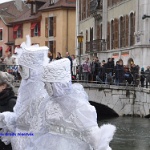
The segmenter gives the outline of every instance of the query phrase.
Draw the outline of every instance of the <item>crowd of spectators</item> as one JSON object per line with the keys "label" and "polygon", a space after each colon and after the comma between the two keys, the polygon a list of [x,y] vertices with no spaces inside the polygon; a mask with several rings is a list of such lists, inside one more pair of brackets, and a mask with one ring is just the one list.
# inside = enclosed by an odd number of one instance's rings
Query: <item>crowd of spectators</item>
{"label": "crowd of spectators", "polygon": [[94,82],[100,84],[114,84],[120,86],[128,85],[137,86],[135,87],[139,86],[148,88],[148,86],[150,83],[150,67],[149,65],[145,71],[143,67],[141,68],[132,61],[131,61],[129,65],[124,65],[122,58],[115,62],[117,63],[114,62],[114,58],[108,58],[108,60],[107,61],[103,60],[100,62],[98,58],[99,57],[95,57],[91,63],[88,57],[87,57],[85,61],[81,64],[83,65],[76,67],[81,69],[78,69],[77,74],[73,74],[75,75],[77,80],[78,80],[79,73],[80,75],[81,73],[81,80],[85,82]]}
{"label": "crowd of spectators", "polygon": [[[66,56],[65,57],[69,59],[71,63],[70,63],[72,78],[74,80],[81,80],[84,82],[94,82],[100,84],[114,84],[119,86],[123,85],[127,85],[138,86],[149,88],[148,87],[150,84],[150,66],[147,66],[146,70],[145,71],[143,67],[141,68],[132,61],[128,65],[124,65],[123,61],[124,60],[120,59],[115,63],[113,58],[108,58],[106,62],[105,60],[99,61],[99,57],[95,57],[92,61],[87,57],[85,61],[79,66],[75,57],[75,54],[70,56],[69,52],[66,52]],[[11,74],[13,74],[16,78],[16,80],[19,76],[18,69],[18,67],[15,61],[15,58],[12,57],[11,53],[7,53],[9,54],[4,58],[0,58],[0,70],[2,71],[6,71]],[[60,52],[57,52],[57,54],[56,58],[53,58],[52,54],[50,51],[48,54],[49,60],[49,62],[63,58]]]}

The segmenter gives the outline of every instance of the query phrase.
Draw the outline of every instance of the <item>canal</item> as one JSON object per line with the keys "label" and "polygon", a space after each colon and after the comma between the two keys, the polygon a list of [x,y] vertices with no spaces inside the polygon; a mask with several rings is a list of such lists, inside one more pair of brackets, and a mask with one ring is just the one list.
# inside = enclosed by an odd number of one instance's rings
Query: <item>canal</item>
{"label": "canal", "polygon": [[142,118],[124,117],[118,117],[116,118],[106,119],[102,119],[98,121],[99,125],[110,123],[116,126],[117,128],[117,130],[113,139],[109,146],[111,146],[113,150],[150,150],[150,119]]}

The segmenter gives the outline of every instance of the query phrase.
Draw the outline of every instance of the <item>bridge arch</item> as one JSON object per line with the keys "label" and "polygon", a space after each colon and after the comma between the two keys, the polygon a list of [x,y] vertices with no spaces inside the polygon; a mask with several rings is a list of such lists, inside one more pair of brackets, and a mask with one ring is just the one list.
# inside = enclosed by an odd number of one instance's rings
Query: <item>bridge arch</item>
{"label": "bridge arch", "polygon": [[115,117],[119,117],[119,115],[112,109],[105,105],[101,104],[99,104],[95,102],[90,101],[90,104],[94,106],[96,110],[97,114],[97,116],[98,120],[104,118]]}
{"label": "bridge arch", "polygon": [[120,116],[137,116],[150,118],[150,89],[147,89],[139,87],[119,86],[102,84],[86,83],[82,83],[83,86],[89,97],[89,101],[95,103],[100,104],[99,107],[101,107],[103,109],[107,109],[108,113],[110,110],[114,110],[112,112],[117,114]]}

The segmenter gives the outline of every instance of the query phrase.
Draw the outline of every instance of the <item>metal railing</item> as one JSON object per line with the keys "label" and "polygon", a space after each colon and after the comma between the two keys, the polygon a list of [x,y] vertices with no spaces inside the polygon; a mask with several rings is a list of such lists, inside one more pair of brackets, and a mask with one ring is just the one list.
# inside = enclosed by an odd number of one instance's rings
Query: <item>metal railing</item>
{"label": "metal railing", "polygon": [[98,40],[94,40],[92,41],[86,42],[86,53],[98,52],[102,51],[102,44],[101,39],[96,39]]}
{"label": "metal railing", "polygon": [[[150,73],[146,73],[142,74],[138,72],[125,72],[124,70],[111,68],[96,68],[97,72],[97,74],[91,70],[91,72],[87,73],[84,72],[82,68],[82,67],[77,66],[73,71],[72,81],[75,82],[93,83],[100,84],[114,85],[121,86],[127,86],[144,87],[149,88],[150,86]],[[14,82],[15,86],[19,86],[20,85],[21,77],[18,71],[19,66],[17,65],[9,65],[1,64],[0,67],[0,71],[6,72],[14,76]],[[119,79],[117,82],[116,74],[121,77]],[[100,76],[99,71],[101,69],[105,69],[104,70],[102,70],[102,74]],[[141,76],[143,76],[144,77],[143,82],[141,82]],[[79,81],[79,73],[81,73],[81,78]]]}
{"label": "metal railing", "polygon": [[[72,80],[74,82],[94,83],[99,84],[115,85],[118,86],[126,86],[143,87],[150,88],[150,73],[146,73],[142,74],[139,72],[127,72],[123,70],[119,69],[108,68],[104,70],[102,71],[104,71],[102,75],[96,74],[93,72],[92,71],[87,73],[83,72],[81,68],[81,80],[79,80],[79,72],[78,68],[80,67],[77,67],[76,74],[73,75]],[[140,78],[142,77],[143,79]],[[120,77],[117,77],[118,76]]]}

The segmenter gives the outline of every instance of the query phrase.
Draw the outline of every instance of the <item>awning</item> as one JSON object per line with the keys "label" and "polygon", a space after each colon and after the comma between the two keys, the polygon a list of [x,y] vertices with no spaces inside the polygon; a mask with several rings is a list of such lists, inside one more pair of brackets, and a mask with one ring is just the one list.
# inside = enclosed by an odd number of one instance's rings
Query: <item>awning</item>
{"label": "awning", "polygon": [[2,47],[0,47],[0,51],[2,51]]}
{"label": "awning", "polygon": [[13,31],[17,31],[19,29],[20,25],[17,25],[13,27]]}
{"label": "awning", "polygon": [[38,23],[32,23],[31,25],[31,29],[34,29],[37,24]]}
{"label": "awning", "polygon": [[11,48],[9,47],[8,47],[5,52],[9,52]]}
{"label": "awning", "polygon": [[2,29],[0,29],[0,34],[2,31]]}

